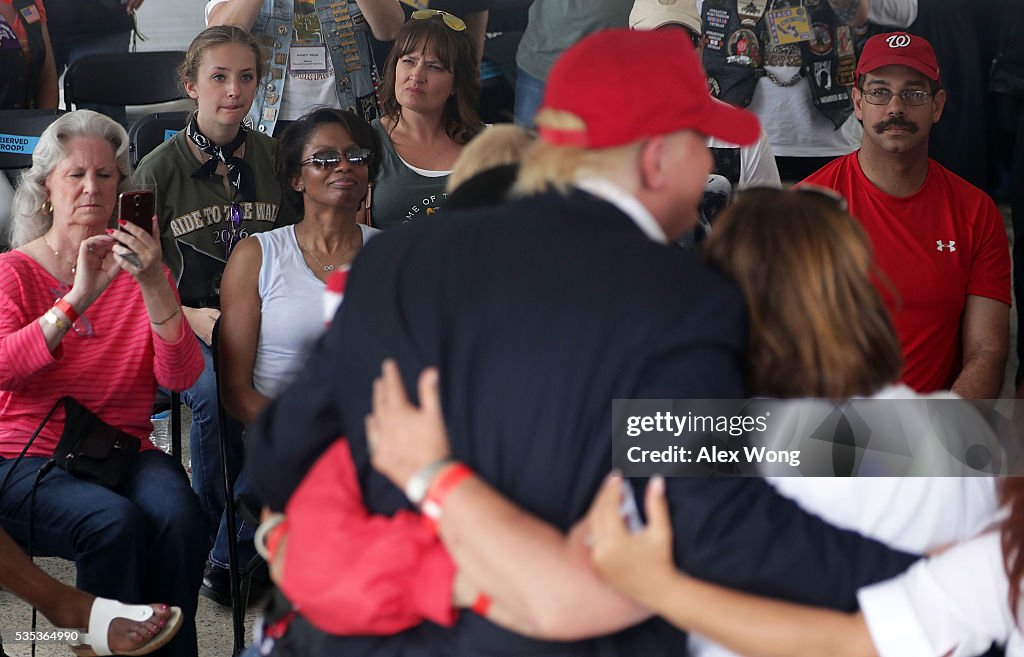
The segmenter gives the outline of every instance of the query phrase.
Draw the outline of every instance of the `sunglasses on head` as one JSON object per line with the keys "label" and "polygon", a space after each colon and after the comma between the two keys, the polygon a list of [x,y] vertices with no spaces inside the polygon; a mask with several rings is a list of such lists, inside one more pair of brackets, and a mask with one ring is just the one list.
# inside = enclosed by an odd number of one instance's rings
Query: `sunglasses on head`
{"label": "sunglasses on head", "polygon": [[445,24],[454,31],[462,31],[466,30],[466,24],[462,19],[452,14],[445,11],[434,9],[423,9],[412,12],[411,18],[417,20],[423,20],[431,18],[435,16],[441,16]]}
{"label": "sunglasses on head", "polygon": [[734,199],[739,199],[745,194],[763,192],[778,194],[783,193],[802,193],[829,202],[842,212],[849,212],[849,207],[845,198],[834,189],[815,184],[801,183],[800,185],[784,189],[760,186],[745,187],[737,191]]}
{"label": "sunglasses on head", "polygon": [[321,169],[333,168],[339,165],[343,159],[354,165],[361,166],[366,166],[372,155],[372,151],[367,148],[358,147],[346,149],[343,153],[335,150],[323,151],[312,155],[300,163],[300,165],[312,165]]}

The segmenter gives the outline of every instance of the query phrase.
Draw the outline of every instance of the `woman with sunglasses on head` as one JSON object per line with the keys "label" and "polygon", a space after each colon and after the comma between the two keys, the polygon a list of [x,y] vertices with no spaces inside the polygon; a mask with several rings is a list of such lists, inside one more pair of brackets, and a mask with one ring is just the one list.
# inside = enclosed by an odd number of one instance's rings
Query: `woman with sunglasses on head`
{"label": "woman with sunglasses on head", "polygon": [[291,124],[284,132],[278,170],[288,201],[303,213],[300,222],[240,241],[226,268],[222,288],[222,393],[226,410],[247,425],[296,374],[325,326],[321,311],[327,279],[335,272],[346,270],[367,240],[380,231],[356,222],[357,212],[377,171],[378,136],[363,119],[350,112],[321,107]]}
{"label": "woman with sunglasses on head", "polygon": [[385,65],[385,78],[379,95],[383,115],[371,124],[382,140],[380,175],[368,200],[370,216],[366,221],[382,230],[437,212],[444,200],[447,178],[463,147],[484,127],[476,113],[480,89],[477,59],[464,22],[460,18],[439,10],[418,10],[401,29]]}
{"label": "woman with sunglasses on head", "polygon": [[[200,380],[181,397],[193,412],[190,439],[193,486],[214,528],[225,524],[222,518],[224,505],[221,461],[219,447],[219,419],[211,348],[213,327],[219,316],[220,279],[228,256],[242,238],[291,222],[292,213],[281,205],[282,193],[274,172],[274,160],[278,145],[273,139],[242,125],[265,70],[262,48],[249,33],[235,26],[208,27],[193,40],[178,71],[184,88],[197,105],[185,128],[152,151],[139,164],[132,182],[156,190],[156,207],[165,262],[176,276],[186,316],[201,345],[206,365]],[[228,560],[226,529],[217,532],[203,593],[220,604],[229,604],[226,564]],[[241,463],[241,424],[230,419],[225,421],[230,459]],[[254,554],[250,528],[244,526],[240,540],[242,564]]]}

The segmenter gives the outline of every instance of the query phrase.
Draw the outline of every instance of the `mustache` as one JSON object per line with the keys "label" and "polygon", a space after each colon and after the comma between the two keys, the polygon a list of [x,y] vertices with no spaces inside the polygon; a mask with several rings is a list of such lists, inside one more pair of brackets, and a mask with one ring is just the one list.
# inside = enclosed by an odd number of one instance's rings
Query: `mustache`
{"label": "mustache", "polygon": [[918,130],[918,126],[899,116],[895,116],[877,123],[872,126],[873,129],[878,135],[893,127],[907,130],[912,133],[916,133]]}

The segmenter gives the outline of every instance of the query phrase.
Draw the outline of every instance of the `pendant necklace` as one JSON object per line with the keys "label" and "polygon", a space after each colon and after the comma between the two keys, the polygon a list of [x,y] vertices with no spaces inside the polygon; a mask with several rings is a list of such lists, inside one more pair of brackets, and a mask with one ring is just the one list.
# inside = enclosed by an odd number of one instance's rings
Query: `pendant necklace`
{"label": "pendant necklace", "polygon": [[53,253],[58,259],[62,260],[71,266],[71,273],[73,277],[76,273],[77,267],[77,263],[73,261],[69,260],[64,256],[50,244],[44,233],[43,238],[44,242],[46,245]]}
{"label": "pendant necklace", "polygon": [[296,235],[296,240],[301,250],[307,253],[321,268],[325,272],[333,272],[342,262],[350,249],[346,248],[338,259],[338,264],[324,264],[316,255],[313,251],[303,246]]}
{"label": "pendant necklace", "polygon": [[303,251],[310,255],[317,264],[321,267],[324,272],[331,272],[336,269],[336,265],[330,264],[325,264],[319,260],[316,256],[311,250],[307,249],[300,244]]}

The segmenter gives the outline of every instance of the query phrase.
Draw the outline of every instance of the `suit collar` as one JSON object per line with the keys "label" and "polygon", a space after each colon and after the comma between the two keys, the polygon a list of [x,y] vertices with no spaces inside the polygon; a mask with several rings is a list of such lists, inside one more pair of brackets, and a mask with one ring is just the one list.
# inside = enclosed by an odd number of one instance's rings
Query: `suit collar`
{"label": "suit collar", "polygon": [[613,205],[630,218],[646,236],[657,243],[668,244],[669,240],[655,218],[641,202],[629,192],[609,181],[600,178],[592,177],[580,180],[575,184],[578,188]]}

